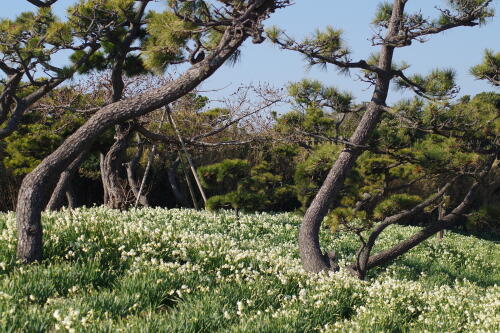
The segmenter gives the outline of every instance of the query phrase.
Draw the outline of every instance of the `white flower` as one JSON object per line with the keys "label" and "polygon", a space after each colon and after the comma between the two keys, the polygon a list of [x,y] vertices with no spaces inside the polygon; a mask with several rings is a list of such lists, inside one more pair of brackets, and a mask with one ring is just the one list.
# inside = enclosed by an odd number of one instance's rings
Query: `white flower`
{"label": "white flower", "polygon": [[60,310],[58,309],[54,311],[53,316],[56,320],[61,321],[62,319],[60,312]]}

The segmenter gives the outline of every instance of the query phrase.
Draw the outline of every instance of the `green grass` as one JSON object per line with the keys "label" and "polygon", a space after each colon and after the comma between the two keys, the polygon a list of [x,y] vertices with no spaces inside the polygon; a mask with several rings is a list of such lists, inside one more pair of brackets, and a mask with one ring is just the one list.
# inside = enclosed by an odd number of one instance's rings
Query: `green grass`
{"label": "green grass", "polygon": [[[296,242],[299,218],[290,214],[266,214],[244,215],[237,219],[232,212],[209,213],[186,210],[142,209],[123,212],[100,208],[94,208],[45,214],[43,218],[45,241],[45,262],[27,266],[18,265],[15,260],[15,217],[13,213],[0,215],[0,332],[317,332],[500,332],[500,248],[493,242],[447,232],[442,242],[430,239],[389,265],[371,271],[368,281],[358,281],[342,271],[335,274],[308,274],[301,269]],[[345,263],[351,263],[357,243],[353,235],[324,233],[322,245],[335,249]],[[375,250],[385,248],[417,231],[415,227],[392,226],[383,234]]]}

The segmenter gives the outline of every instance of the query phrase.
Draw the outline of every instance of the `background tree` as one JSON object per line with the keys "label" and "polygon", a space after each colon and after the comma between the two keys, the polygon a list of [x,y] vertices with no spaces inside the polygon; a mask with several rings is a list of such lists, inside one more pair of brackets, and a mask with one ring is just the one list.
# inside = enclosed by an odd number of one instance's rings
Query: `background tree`
{"label": "background tree", "polygon": [[283,183],[282,177],[272,173],[271,166],[268,162],[264,161],[252,167],[247,160],[235,159],[226,159],[221,162],[201,167],[198,171],[203,184],[209,191],[216,195],[211,196],[207,202],[207,208],[213,210],[228,208],[236,209],[237,213],[241,211],[251,212],[254,211],[281,211],[293,209],[296,201],[293,187]]}
{"label": "background tree", "polygon": [[[98,19],[95,12],[85,20],[74,13],[64,22],[53,15],[50,5],[56,2],[29,1],[40,8],[35,12],[28,12],[20,14],[15,20],[4,19],[0,21],[0,34],[2,42],[0,46],[0,69],[3,73],[0,83],[0,127],[0,138],[5,138],[16,130],[24,113],[32,106],[49,92],[68,80],[78,71],[85,67],[87,62],[93,57],[100,46],[98,41],[102,34],[106,34],[114,29],[118,23],[114,18],[103,20]],[[74,52],[79,55],[72,65],[58,68],[53,62],[54,56],[67,51]]]}
{"label": "background tree", "polygon": [[[217,162],[229,157],[243,158],[256,151],[267,139],[262,127],[255,124],[264,124],[268,117],[264,117],[266,110],[281,101],[283,97],[279,90],[265,86],[242,86],[221,101],[212,101],[194,91],[171,105],[172,115],[193,161],[197,166]],[[31,171],[67,137],[97,110],[108,102],[111,91],[110,71],[88,74],[70,86],[56,89],[40,100],[24,115],[18,130],[4,140],[1,163],[5,171],[0,176],[7,200],[2,201],[3,210],[14,210],[21,178]],[[143,179],[143,172],[150,163],[148,176],[140,196],[140,205],[148,205],[173,207],[177,205],[190,206],[184,199],[189,196],[187,184],[179,159],[179,143],[175,133],[165,118],[164,108],[136,119],[135,123],[138,128],[119,157],[123,162],[118,171],[120,189],[124,192],[124,205],[134,205]],[[47,209],[52,210],[62,208],[70,195],[74,206],[104,204],[102,193],[106,190],[101,181],[102,165],[106,151],[113,143],[114,130],[107,130],[97,138],[82,160],[65,170],[52,194]],[[148,74],[124,79],[124,97],[133,96],[169,80]],[[166,141],[151,140],[141,134],[142,130],[163,135]],[[149,159],[152,146],[157,146],[151,164]],[[78,191],[70,190],[77,185]],[[211,108],[212,103],[218,106]]]}
{"label": "background tree", "polygon": [[[6,171],[0,177],[1,178],[11,175],[9,182],[15,184],[19,184],[23,177],[32,170],[68,136],[82,124],[99,108],[106,99],[105,94],[102,90],[94,89],[92,80],[82,79],[73,84],[52,90],[29,108],[20,119],[17,131],[5,138],[0,146],[2,153],[1,162]],[[105,134],[97,142],[94,149],[111,138],[110,134]],[[91,172],[85,175],[82,172],[81,176],[86,179],[83,183],[91,182],[94,177]],[[3,210],[13,210],[17,199],[13,198]],[[66,194],[66,189],[62,189],[58,193],[61,198],[56,206],[60,206]],[[11,187],[12,191],[11,195],[17,195],[18,185]],[[82,198],[82,202],[89,203],[86,199]]]}
{"label": "background tree", "polygon": [[[187,45],[190,40],[194,42],[195,50],[203,47],[206,53],[203,59],[196,57],[195,62],[188,70],[171,82],[161,87],[127,99],[114,102],[102,108],[29,174],[24,179],[19,193],[17,211],[18,241],[18,256],[21,261],[28,263],[42,258],[42,227],[40,221],[40,213],[48,199],[48,194],[56,184],[58,175],[104,131],[113,126],[155,110],[174,101],[189,92],[221,66],[239,47],[250,35],[255,42],[261,42],[262,21],[278,8],[288,5],[288,1],[265,1],[225,1],[209,6],[203,1],[196,2],[172,1],[170,8],[163,15],[179,23],[172,30],[166,29],[161,31],[167,34],[180,32],[188,30],[188,35],[181,40],[185,51],[175,54],[177,62],[181,56],[183,61],[188,62],[193,45]],[[154,64],[167,66],[172,57],[171,53],[152,52],[149,57]],[[163,50],[168,50],[168,39],[158,35],[149,45],[151,51],[163,46]],[[159,55],[167,55],[171,58],[162,58],[163,63],[157,63]],[[151,20],[151,27],[162,26],[157,21]],[[150,1],[140,1],[141,6]],[[90,2],[82,2],[82,7]]]}

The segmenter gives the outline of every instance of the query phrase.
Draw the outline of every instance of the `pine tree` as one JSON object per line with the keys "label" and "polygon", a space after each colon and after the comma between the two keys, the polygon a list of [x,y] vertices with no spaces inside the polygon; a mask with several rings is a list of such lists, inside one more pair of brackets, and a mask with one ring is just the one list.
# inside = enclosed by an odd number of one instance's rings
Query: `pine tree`
{"label": "pine tree", "polygon": [[[454,71],[449,69],[435,69],[427,75],[406,75],[408,64],[394,64],[394,54],[400,48],[407,47],[416,41],[424,41],[428,36],[461,26],[476,27],[494,14],[490,6],[492,0],[470,1],[447,1],[448,8],[439,10],[437,18],[425,18],[421,12],[409,13],[404,9],[409,0],[395,0],[390,3],[384,3],[380,5],[372,23],[375,31],[372,41],[372,45],[380,47],[380,51],[370,57],[356,61],[352,60],[349,49],[344,43],[341,30],[329,27],[323,30],[317,30],[312,36],[301,41],[296,41],[279,28],[268,29],[268,37],[280,48],[297,52],[305,56],[310,65],[326,66],[331,65],[344,72],[354,69],[360,70],[363,74],[363,81],[373,84],[373,94],[371,100],[366,106],[366,110],[350,138],[344,142],[344,147],[330,170],[317,194],[305,214],[299,235],[299,244],[302,262],[306,270],[317,272],[335,267],[333,263],[335,259],[330,257],[320,249],[319,234],[322,222],[331,207],[334,200],[342,190],[345,179],[353,168],[358,157],[366,150],[371,136],[380,122],[384,112],[391,110],[386,104],[390,83],[395,81],[400,88],[409,89],[419,96],[434,100],[444,100],[455,95],[457,91],[454,82]],[[360,255],[360,264],[354,269],[360,277],[364,277],[367,268],[391,259],[396,255],[393,251],[376,255],[372,259],[368,258],[372,244],[383,227],[375,231]],[[461,212],[470,205],[472,194],[479,184],[475,183],[470,188],[471,192],[465,196],[461,205],[457,206]],[[456,219],[455,215],[446,215],[444,225]]]}

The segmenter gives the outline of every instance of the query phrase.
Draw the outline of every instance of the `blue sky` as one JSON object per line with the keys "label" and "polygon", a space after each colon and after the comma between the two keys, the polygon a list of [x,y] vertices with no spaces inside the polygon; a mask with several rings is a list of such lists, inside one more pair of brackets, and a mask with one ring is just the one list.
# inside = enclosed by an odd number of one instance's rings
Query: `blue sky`
{"label": "blue sky", "polygon": [[[318,68],[308,69],[302,57],[289,51],[280,50],[268,42],[258,45],[247,42],[242,49],[242,56],[236,67],[224,66],[202,85],[203,91],[230,86],[222,91],[210,93],[216,98],[230,93],[241,84],[268,82],[277,87],[304,78],[317,79],[325,83],[350,92],[356,97],[356,102],[368,101],[372,90],[364,83],[356,80],[356,71],[350,76],[338,74],[332,66],[324,70]],[[458,28],[433,36],[425,44],[414,43],[411,47],[396,50],[396,61],[404,61],[410,64],[409,74],[420,73],[424,74],[437,67],[455,68],[457,75],[457,81],[461,88],[461,95],[494,90],[490,86],[473,78],[468,72],[470,67],[481,62],[484,48],[490,48],[500,52],[500,17],[494,17],[485,26],[470,28]],[[377,52],[377,48],[371,46],[370,38],[373,34],[373,29],[369,24],[379,1],[361,0],[342,1],[338,0],[296,0],[294,5],[278,12],[267,21],[265,25],[278,25],[290,35],[300,39],[316,29],[330,25],[345,32],[344,38],[353,53],[353,59],[357,60],[368,57],[372,52]],[[3,13],[0,17],[12,17],[21,12],[35,8],[24,0],[2,0]],[[409,10],[421,10],[426,16],[438,15],[435,6],[444,6],[444,1],[410,0],[408,6]],[[72,0],[59,0],[55,7],[55,13],[64,18],[64,8],[76,1]],[[388,103],[393,103],[402,97],[400,92],[391,91]],[[166,0],[158,0],[153,6],[160,9]],[[499,0],[493,0],[494,7],[500,12]]]}

